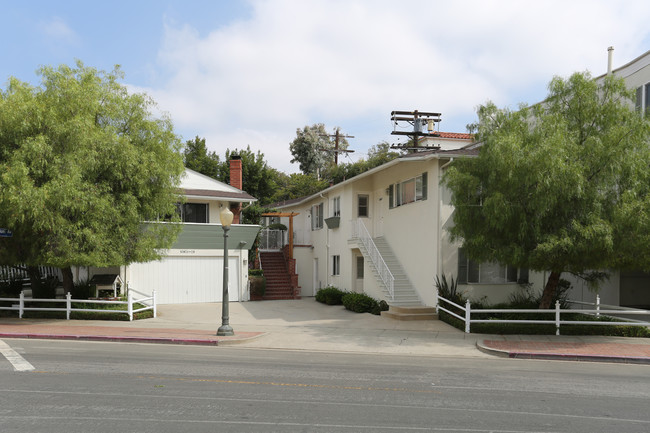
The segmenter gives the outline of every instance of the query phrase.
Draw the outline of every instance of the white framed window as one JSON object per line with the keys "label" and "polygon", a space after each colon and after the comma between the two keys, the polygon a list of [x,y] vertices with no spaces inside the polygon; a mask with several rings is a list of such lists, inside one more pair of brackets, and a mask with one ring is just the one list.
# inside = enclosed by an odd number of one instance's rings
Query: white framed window
{"label": "white framed window", "polygon": [[389,208],[393,208],[418,201],[427,200],[427,173],[425,172],[420,175],[413,178],[408,179],[404,181],[389,185],[388,191],[389,197]]}
{"label": "white framed window", "polygon": [[637,88],[636,93],[636,110],[641,113],[647,114],[650,113],[650,83],[645,83],[647,84],[641,86]]}
{"label": "white framed window", "polygon": [[524,283],[528,283],[528,269],[514,267],[510,265],[503,265],[496,262],[486,262],[480,263],[472,260],[467,257],[463,249],[458,249],[458,274],[457,279],[459,284],[495,284]]}
{"label": "white framed window", "polygon": [[369,215],[369,196],[365,194],[360,194],[357,196],[357,200],[358,206],[357,205],[358,212],[358,214],[357,212],[358,217],[368,217]]}
{"label": "white framed window", "polygon": [[332,275],[335,276],[340,275],[340,255],[333,255],[332,258]]}
{"label": "white framed window", "polygon": [[311,226],[312,230],[317,230],[323,228],[323,203],[318,203],[320,204],[312,206],[310,211],[311,217]]}
{"label": "white framed window", "polygon": [[180,216],[182,222],[197,223],[208,223],[209,219],[209,208],[207,203],[185,203],[181,204],[177,204],[177,211]]}
{"label": "white framed window", "polygon": [[364,257],[362,256],[357,256],[356,258],[357,278],[358,279],[363,279],[364,277]]}
{"label": "white framed window", "polygon": [[332,199],[332,216],[335,217],[340,217],[340,196],[338,196]]}

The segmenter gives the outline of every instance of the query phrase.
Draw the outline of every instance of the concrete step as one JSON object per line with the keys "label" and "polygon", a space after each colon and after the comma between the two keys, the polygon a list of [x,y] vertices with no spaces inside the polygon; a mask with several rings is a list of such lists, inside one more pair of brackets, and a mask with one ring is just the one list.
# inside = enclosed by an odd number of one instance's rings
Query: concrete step
{"label": "concrete step", "polygon": [[381,315],[395,320],[407,321],[424,320],[437,320],[438,316],[434,307],[426,307],[421,305],[417,306],[401,306],[391,305],[388,311],[381,312]]}

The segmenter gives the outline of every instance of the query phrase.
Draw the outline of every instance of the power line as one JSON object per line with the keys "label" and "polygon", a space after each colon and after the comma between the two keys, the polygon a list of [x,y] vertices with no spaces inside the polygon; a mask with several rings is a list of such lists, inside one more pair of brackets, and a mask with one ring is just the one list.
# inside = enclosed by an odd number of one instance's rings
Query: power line
{"label": "power line", "polygon": [[[441,121],[441,113],[429,112],[421,112],[417,110],[413,111],[391,111],[391,120],[393,123],[394,129],[391,135],[404,135],[412,138],[412,146],[407,145],[390,145],[394,149],[401,149],[414,152],[425,149],[437,149],[441,146],[419,146],[419,139],[422,137],[440,137],[440,132],[435,130],[435,124]],[[406,122],[412,126],[412,131],[397,131],[397,127],[404,128],[399,122]],[[422,131],[425,122],[427,126],[427,132]]]}
{"label": "power line", "polygon": [[325,134],[318,134],[323,137],[335,138],[335,149],[320,149],[323,151],[334,152],[335,165],[338,165],[338,157],[339,153],[345,153],[346,155],[350,153],[354,153],[354,150],[342,149],[339,148],[339,144],[340,138],[355,138],[354,136],[348,135],[341,135],[340,128],[336,128],[335,133],[331,135]]}

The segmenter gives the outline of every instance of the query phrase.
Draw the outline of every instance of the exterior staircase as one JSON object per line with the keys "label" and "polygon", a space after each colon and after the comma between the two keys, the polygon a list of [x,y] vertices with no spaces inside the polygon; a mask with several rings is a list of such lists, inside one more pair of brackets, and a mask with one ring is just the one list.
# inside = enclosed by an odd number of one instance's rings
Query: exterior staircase
{"label": "exterior staircase", "polygon": [[296,299],[291,284],[291,278],[287,268],[286,261],[283,252],[260,252],[260,261],[266,280],[266,289],[262,300],[277,300]]}
{"label": "exterior staircase", "polygon": [[[422,303],[412,285],[409,279],[384,237],[378,237],[373,240],[379,252],[394,278],[394,299],[392,300],[387,288],[383,287],[384,294],[389,305],[399,307],[422,307]],[[367,260],[378,281],[382,281],[378,274],[377,270],[371,260]],[[359,242],[359,247],[364,257],[368,258],[368,253],[363,245],[363,243]]]}

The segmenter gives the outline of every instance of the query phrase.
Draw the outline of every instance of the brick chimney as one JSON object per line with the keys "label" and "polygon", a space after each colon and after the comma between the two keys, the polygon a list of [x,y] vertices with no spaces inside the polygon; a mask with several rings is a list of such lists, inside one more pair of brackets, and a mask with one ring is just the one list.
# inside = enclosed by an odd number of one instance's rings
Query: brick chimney
{"label": "brick chimney", "polygon": [[[243,187],[242,163],[240,155],[232,155],[229,162],[230,166],[230,185],[236,188],[241,190]],[[241,204],[239,203],[231,205],[231,210],[234,214],[233,221],[234,224],[240,224]]]}

